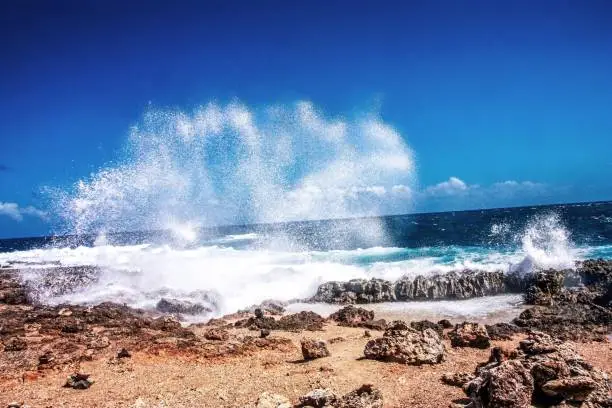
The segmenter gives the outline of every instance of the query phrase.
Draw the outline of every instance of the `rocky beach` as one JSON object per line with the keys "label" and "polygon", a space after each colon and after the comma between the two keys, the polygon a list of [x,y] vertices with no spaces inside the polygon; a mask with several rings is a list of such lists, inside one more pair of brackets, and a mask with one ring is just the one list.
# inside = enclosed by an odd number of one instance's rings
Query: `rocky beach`
{"label": "rocky beach", "polygon": [[[6,266],[0,270],[0,368],[0,406],[15,407],[333,407],[546,407],[612,407],[609,375],[612,370],[611,326],[612,261],[590,260],[577,263],[572,270],[544,270],[524,275],[472,271],[388,282],[378,279],[323,283],[313,298],[299,300],[302,305],[333,304],[335,312],[325,317],[307,309],[293,314],[289,303],[269,301],[238,312],[199,323],[188,323],[189,315],[201,313],[207,306],[170,298],[162,299],[154,310],[141,310],[109,302],[93,305],[64,304],[51,306],[40,303],[40,291],[72,291],[95,280],[95,269],[79,267],[58,269],[54,279],[34,288],[19,270]],[[525,300],[514,318],[504,320],[494,315],[471,322],[442,319],[420,320],[406,311],[403,315],[374,308],[376,302],[411,302],[419,300],[464,299],[519,292]]]}

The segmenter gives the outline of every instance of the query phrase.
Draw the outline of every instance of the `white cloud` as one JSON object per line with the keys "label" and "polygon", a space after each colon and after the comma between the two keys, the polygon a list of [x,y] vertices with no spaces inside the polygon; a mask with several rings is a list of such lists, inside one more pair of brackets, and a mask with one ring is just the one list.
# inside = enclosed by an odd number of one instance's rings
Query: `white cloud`
{"label": "white cloud", "polygon": [[408,196],[412,195],[412,189],[409,187],[405,185],[401,184],[397,185],[394,185],[391,190],[393,194],[400,196]]}
{"label": "white cloud", "polygon": [[454,176],[449,178],[449,180],[430,186],[425,189],[425,194],[432,196],[450,196],[459,194],[467,191],[475,186],[469,186],[462,180]]}
{"label": "white cloud", "polygon": [[24,215],[36,217],[43,219],[45,219],[47,215],[44,211],[38,209],[32,206],[22,208],[16,203],[0,202],[0,215],[7,216],[17,221],[22,221],[24,216]]}

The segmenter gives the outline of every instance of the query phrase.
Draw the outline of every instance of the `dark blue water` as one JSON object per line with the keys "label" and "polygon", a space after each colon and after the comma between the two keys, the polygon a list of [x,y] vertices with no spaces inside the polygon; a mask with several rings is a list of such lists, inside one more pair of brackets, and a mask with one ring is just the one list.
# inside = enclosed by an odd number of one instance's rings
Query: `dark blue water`
{"label": "dark blue water", "polygon": [[[554,215],[560,225],[535,225],[535,228],[565,228],[573,244],[579,247],[603,247],[612,245],[612,202],[593,202],[587,203],[432,213],[387,216],[374,218],[310,221],[273,224],[226,226],[199,230],[199,241],[186,244],[192,246],[214,243],[239,249],[258,247],[267,247],[286,236],[290,236],[293,243],[300,249],[325,250],[347,250],[377,246],[406,248],[453,247],[485,247],[491,249],[509,250],[521,244],[522,235],[530,224],[537,224],[538,217]],[[21,251],[35,248],[93,246],[97,236],[68,236],[60,237],[48,236],[46,237],[10,239],[0,240],[0,252]],[[147,232],[128,232],[107,234],[105,241],[112,245],[163,244],[176,242],[175,236],[169,231],[151,231]],[[383,227],[384,233],[373,236],[368,233],[371,222]],[[224,237],[257,233],[257,239],[236,239],[224,240]]]}

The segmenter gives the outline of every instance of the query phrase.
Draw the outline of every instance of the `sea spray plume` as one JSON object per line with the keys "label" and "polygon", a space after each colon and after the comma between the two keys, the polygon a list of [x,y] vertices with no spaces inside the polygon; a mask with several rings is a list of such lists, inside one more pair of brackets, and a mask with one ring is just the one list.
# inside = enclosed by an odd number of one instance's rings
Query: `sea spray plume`
{"label": "sea spray plume", "polygon": [[[222,105],[210,103],[189,113],[174,110],[152,109],[146,112],[141,122],[132,128],[122,159],[77,182],[71,191],[56,194],[59,215],[65,220],[66,232],[77,234],[95,234],[104,231],[172,230],[180,240],[196,241],[198,226],[240,223],[261,223],[377,215],[384,212],[394,185],[414,186],[416,177],[412,151],[397,132],[373,114],[364,115],[353,120],[325,118],[310,102],[298,102],[290,106],[275,106],[254,110],[240,103]],[[355,223],[356,233],[377,240],[385,233],[379,221]],[[404,195],[401,202],[402,211],[411,209],[411,200]]]}
{"label": "sea spray plume", "polygon": [[577,251],[571,239],[571,235],[568,229],[565,227],[559,214],[552,212],[547,212],[541,214],[535,215],[526,225],[523,232],[517,238],[521,244],[522,250],[525,255],[524,260],[519,264],[512,267],[513,270],[517,270],[528,272],[535,268],[542,269],[552,268],[561,269],[574,267],[577,255]]}

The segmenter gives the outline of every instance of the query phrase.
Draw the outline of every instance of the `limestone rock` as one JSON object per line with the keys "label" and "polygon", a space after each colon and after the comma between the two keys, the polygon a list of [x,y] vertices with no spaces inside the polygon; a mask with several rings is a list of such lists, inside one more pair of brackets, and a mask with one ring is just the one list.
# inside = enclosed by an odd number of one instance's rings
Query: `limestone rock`
{"label": "limestone rock", "polygon": [[431,329],[426,329],[423,331],[418,331],[408,328],[404,330],[397,329],[397,325],[387,330],[383,337],[371,340],[366,345],[364,351],[365,358],[377,360],[397,362],[411,365],[432,364],[440,363],[444,359],[445,349],[437,333]]}

